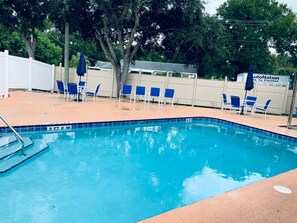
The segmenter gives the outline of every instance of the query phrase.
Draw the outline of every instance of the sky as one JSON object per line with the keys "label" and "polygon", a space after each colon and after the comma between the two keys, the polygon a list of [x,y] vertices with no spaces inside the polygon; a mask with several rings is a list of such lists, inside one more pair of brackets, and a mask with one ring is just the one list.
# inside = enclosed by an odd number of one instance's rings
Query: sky
{"label": "sky", "polygon": [[[208,2],[205,7],[206,7],[206,13],[207,11],[210,15],[214,15],[216,11],[216,10],[221,4],[225,2],[225,0],[205,0]],[[288,8],[293,9],[291,10],[295,13],[297,13],[297,0],[278,0],[279,3],[283,3],[288,5]]]}

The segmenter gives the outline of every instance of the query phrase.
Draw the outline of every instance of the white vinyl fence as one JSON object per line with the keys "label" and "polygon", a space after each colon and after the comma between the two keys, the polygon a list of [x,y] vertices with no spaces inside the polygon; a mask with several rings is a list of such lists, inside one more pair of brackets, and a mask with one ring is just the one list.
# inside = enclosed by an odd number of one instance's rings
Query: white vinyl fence
{"label": "white vinyl fence", "polygon": [[[168,74],[164,76],[148,75],[140,73],[130,73],[126,83],[132,85],[134,90],[136,85],[145,86],[148,94],[151,87],[157,87],[161,88],[161,92],[164,92],[165,88],[171,88],[175,89],[175,100],[177,104],[196,106],[201,106],[219,108],[221,107],[222,92],[224,92],[228,95],[228,99],[230,102],[230,95],[235,95],[240,96],[242,100],[245,94],[244,87],[245,83],[242,83],[225,80],[217,80],[193,79],[178,77],[172,77]],[[268,112],[275,114],[288,114],[290,104],[292,97],[292,90],[289,90],[289,86],[274,86],[270,85],[256,84],[253,90],[249,91],[248,95],[257,97],[257,104],[264,104],[268,99],[272,99]],[[87,83],[87,88],[90,90],[94,90],[99,82],[101,85],[99,92],[99,96],[108,97],[116,97],[116,79],[113,71],[87,70],[87,74],[81,79]],[[61,67],[56,67],[55,80],[64,80],[64,68],[60,66]],[[69,81],[77,83],[79,79],[74,68],[71,68],[69,72]]]}
{"label": "white vinyl fence", "polygon": [[[166,87],[175,89],[175,102],[178,104],[194,106],[201,106],[219,108],[221,107],[222,92],[226,92],[230,101],[230,95],[235,95],[240,96],[243,100],[244,94],[244,83],[233,82],[226,80],[206,80],[197,78],[193,79],[178,77],[171,77],[168,72],[166,76],[161,76],[130,73],[126,83],[132,85],[134,90],[136,85],[141,85],[146,87],[148,93],[151,87],[160,87],[163,93]],[[25,89],[30,90],[34,89],[48,91],[56,90],[55,80],[64,80],[64,68],[61,66],[57,67],[36,61],[30,58],[29,59],[11,56],[6,52],[0,52],[0,95],[7,97],[9,89]],[[258,104],[263,104],[269,99],[273,100],[269,109],[269,113],[278,114],[288,114],[290,104],[292,97],[292,92],[288,86],[276,86],[256,84],[254,89],[248,92],[248,95],[256,96]],[[94,90],[100,82],[101,86],[99,92],[99,96],[110,97],[117,97],[116,88],[116,79],[113,71],[87,70],[87,74],[81,80],[86,81],[88,90]],[[69,81],[77,83],[79,79],[74,68],[70,68],[69,74]]]}
{"label": "white vinyl fence", "polygon": [[23,58],[9,55],[8,51],[0,52],[0,95],[6,97],[8,96],[8,89],[25,89],[30,90],[35,89],[39,90],[52,91],[54,86],[55,66],[44,63],[34,60],[31,58]]}

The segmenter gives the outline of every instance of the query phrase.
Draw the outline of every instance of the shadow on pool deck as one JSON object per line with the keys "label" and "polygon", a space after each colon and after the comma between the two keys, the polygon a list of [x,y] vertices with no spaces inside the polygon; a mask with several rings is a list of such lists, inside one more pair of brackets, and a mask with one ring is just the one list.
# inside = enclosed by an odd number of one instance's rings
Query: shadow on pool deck
{"label": "shadow on pool deck", "polygon": [[[124,120],[154,119],[159,118],[188,117],[210,117],[222,119],[290,136],[297,137],[297,131],[279,127],[287,124],[287,116],[276,116],[268,115],[266,121],[263,115],[258,114],[254,117],[231,114],[225,110],[195,107],[185,106],[172,106],[168,105],[159,107],[157,104],[150,104],[150,108],[144,107],[144,103],[140,102],[135,104],[128,101],[119,103],[117,99],[101,98],[96,102],[91,99],[86,102],[76,102],[72,101],[66,102],[55,94],[40,92],[11,91],[9,98],[2,98],[0,101],[0,114],[4,116],[12,125],[27,125],[66,122],[92,122]],[[173,210],[158,216],[142,221],[143,223],[164,222],[176,223],[195,222],[218,222],[222,223],[227,222],[237,222],[235,223],[248,222],[252,223],[259,222],[280,222],[284,223],[297,222],[297,170],[293,170],[288,172],[256,183],[188,206]],[[282,194],[273,189],[273,185],[280,185],[288,187],[294,192],[290,195]],[[297,121],[294,117],[292,125],[296,125]],[[1,122],[0,127],[5,125]]]}

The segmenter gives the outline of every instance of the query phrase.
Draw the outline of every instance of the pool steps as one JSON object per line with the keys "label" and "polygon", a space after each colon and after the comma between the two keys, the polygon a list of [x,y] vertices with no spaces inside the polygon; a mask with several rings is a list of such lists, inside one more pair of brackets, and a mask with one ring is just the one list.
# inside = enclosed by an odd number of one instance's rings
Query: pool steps
{"label": "pool steps", "polygon": [[15,135],[11,135],[4,137],[0,137],[0,148],[12,143],[17,141],[17,137],[16,139]]}
{"label": "pool steps", "polygon": [[[21,152],[22,148],[19,143],[11,143],[7,145],[7,147],[2,148],[0,151],[0,160],[1,160],[9,156],[18,152]],[[26,138],[23,138],[24,142],[24,149],[33,144],[32,140],[28,137],[24,137]]]}
{"label": "pool steps", "polygon": [[17,138],[12,135],[6,135],[8,136],[3,136],[0,138],[2,145],[1,143],[0,150],[0,174],[8,171],[12,169],[22,163],[38,154],[48,148],[48,146],[46,142],[42,139],[35,139],[34,141],[29,137],[25,137],[23,138],[24,142],[24,147],[22,148],[20,144],[18,142]]}

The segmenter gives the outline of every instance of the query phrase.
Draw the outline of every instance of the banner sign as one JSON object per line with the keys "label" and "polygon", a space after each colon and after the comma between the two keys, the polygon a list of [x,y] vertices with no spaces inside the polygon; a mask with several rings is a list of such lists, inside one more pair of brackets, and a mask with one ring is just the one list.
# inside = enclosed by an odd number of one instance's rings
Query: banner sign
{"label": "banner sign", "polygon": [[[289,84],[290,78],[289,76],[276,75],[262,74],[253,73],[254,82],[256,82],[264,84],[283,85],[287,85],[288,82]],[[242,73],[237,75],[237,82],[245,82],[247,77],[247,73]]]}

